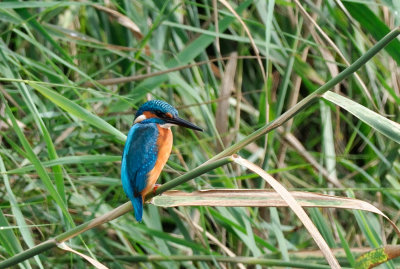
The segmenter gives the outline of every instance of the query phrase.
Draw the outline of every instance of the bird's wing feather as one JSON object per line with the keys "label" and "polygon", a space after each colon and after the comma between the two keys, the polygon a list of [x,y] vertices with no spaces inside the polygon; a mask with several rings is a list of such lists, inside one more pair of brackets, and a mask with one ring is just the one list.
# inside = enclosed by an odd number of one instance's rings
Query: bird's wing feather
{"label": "bird's wing feather", "polygon": [[128,137],[125,146],[123,155],[125,168],[122,175],[122,180],[125,191],[130,198],[137,197],[147,184],[147,175],[153,168],[157,159],[158,149],[157,145],[158,131],[156,124],[135,124],[128,133]]}

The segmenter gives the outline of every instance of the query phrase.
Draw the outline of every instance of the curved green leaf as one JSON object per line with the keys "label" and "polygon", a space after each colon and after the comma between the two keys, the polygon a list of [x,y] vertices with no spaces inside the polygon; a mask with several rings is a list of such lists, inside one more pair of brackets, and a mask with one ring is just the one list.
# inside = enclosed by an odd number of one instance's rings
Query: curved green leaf
{"label": "curved green leaf", "polygon": [[367,108],[347,98],[333,92],[329,91],[324,93],[322,97],[327,100],[341,107],[349,112],[373,128],[389,138],[400,144],[400,124],[390,120]]}
{"label": "curved green leaf", "polygon": [[115,136],[122,141],[126,141],[126,136],[121,132],[111,125],[99,117],[93,114],[87,110],[78,105],[54,91],[48,88],[42,86],[33,82],[28,82],[28,84],[39,92],[55,104],[71,114],[102,130]]}
{"label": "curved green leaf", "polygon": [[[74,156],[58,157],[60,158],[54,160],[44,161],[42,163],[43,167],[50,167],[58,165],[73,164],[83,164],[100,163],[120,161],[121,160],[121,156],[98,155],[87,155],[85,156]],[[35,167],[32,165],[27,165],[27,166],[7,171],[7,174],[17,174],[24,173],[35,170]]]}

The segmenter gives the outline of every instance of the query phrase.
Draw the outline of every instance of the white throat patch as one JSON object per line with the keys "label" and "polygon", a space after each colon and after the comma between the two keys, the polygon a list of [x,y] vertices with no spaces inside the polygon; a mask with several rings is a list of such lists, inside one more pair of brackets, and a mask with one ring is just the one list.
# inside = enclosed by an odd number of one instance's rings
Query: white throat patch
{"label": "white throat patch", "polygon": [[165,124],[159,124],[159,126],[166,129],[170,129],[171,126],[177,126],[175,124],[167,123]]}
{"label": "white throat patch", "polygon": [[141,122],[146,119],[146,116],[143,114],[141,115],[135,119],[134,124]]}

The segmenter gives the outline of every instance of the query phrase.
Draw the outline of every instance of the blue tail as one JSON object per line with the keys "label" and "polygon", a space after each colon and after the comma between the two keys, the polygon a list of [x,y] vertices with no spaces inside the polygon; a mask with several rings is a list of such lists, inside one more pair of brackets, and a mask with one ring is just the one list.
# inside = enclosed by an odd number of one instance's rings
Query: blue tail
{"label": "blue tail", "polygon": [[143,210],[143,199],[141,195],[135,197],[131,200],[134,208],[134,212],[136,220],[139,222],[143,221],[142,220]]}

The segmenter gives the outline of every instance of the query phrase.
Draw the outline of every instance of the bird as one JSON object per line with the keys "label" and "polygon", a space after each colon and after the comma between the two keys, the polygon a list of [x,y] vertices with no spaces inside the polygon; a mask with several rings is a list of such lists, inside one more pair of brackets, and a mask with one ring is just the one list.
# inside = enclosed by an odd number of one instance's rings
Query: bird
{"label": "bird", "polygon": [[204,130],[194,124],[179,117],[178,112],[173,106],[162,100],[152,100],[146,102],[140,106],[136,113],[133,124],[128,133],[124,147],[122,156],[121,169],[121,179],[124,192],[131,201],[134,209],[134,213],[135,217],[138,222],[142,221],[144,197],[153,189],[158,178],[171,153],[173,138],[170,126],[180,126],[199,131]]}

